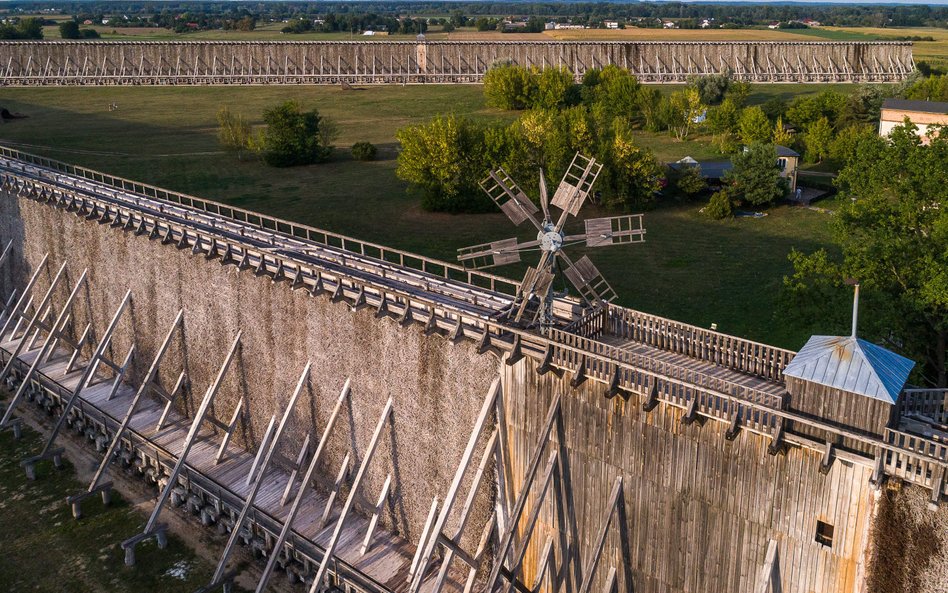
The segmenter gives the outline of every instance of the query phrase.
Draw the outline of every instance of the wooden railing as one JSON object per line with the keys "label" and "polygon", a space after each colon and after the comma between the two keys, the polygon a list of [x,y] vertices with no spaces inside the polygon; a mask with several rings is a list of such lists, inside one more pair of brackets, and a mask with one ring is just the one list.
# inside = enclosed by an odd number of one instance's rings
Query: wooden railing
{"label": "wooden railing", "polygon": [[938,389],[912,389],[905,389],[901,409],[901,415],[915,414],[927,417],[941,424],[948,424],[948,389],[944,388]]}
{"label": "wooden railing", "polygon": [[621,307],[608,306],[609,324],[607,332],[619,337],[710,362],[762,378],[779,382],[783,380],[783,370],[794,356],[794,352],[660,317]]}
{"label": "wooden railing", "polygon": [[948,441],[936,437],[928,438],[914,434],[892,429],[885,429],[884,441],[892,447],[880,452],[883,456],[883,468],[886,475],[900,478],[906,481],[929,489],[940,488],[939,494],[945,494],[948,484],[945,478],[945,470],[948,465]]}
{"label": "wooden railing", "polygon": [[457,265],[420,255],[364,241],[326,230],[307,226],[282,219],[134,181],[17,150],[9,147],[0,146],[0,156],[21,161],[106,185],[118,189],[169,202],[266,230],[337,248],[448,279],[465,282],[474,286],[509,295],[515,295],[519,287],[519,282],[495,275],[469,270]]}
{"label": "wooden railing", "polygon": [[564,327],[562,331],[568,333],[594,339],[600,337],[606,329],[607,323],[607,311],[603,308],[593,308],[590,312]]}
{"label": "wooden railing", "polygon": [[552,328],[549,339],[567,348],[553,348],[553,365],[573,369],[583,368],[586,376],[608,383],[614,382],[624,390],[641,394],[648,394],[682,408],[688,408],[693,400],[697,400],[696,413],[725,421],[733,421],[733,415],[737,413],[743,427],[769,435],[781,417],[770,413],[765,409],[780,410],[786,405],[784,397],[707,375],[699,371],[614,347],[592,339]]}

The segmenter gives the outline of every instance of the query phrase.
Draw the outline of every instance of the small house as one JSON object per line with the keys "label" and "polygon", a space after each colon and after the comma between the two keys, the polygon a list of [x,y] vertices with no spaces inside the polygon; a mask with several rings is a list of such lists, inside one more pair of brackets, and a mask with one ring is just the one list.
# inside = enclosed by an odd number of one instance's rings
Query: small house
{"label": "small house", "polygon": [[[669,165],[672,169],[679,170],[687,166],[697,166],[702,176],[710,186],[719,186],[724,176],[733,166],[730,160],[698,161],[689,156]],[[797,188],[797,180],[800,157],[798,153],[787,147],[776,145],[777,163],[780,168],[780,175],[788,180],[790,192],[795,192]]]}
{"label": "small house", "polygon": [[941,126],[948,125],[948,102],[939,102],[915,100],[886,99],[883,104],[880,115],[879,136],[887,137],[895,127],[903,124],[907,119],[918,128],[917,133],[927,145],[932,135]]}

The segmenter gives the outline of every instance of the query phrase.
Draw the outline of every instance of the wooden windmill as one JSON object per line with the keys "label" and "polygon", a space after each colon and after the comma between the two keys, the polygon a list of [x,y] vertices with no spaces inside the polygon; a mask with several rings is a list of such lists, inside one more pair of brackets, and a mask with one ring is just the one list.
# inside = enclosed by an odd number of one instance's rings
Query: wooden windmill
{"label": "wooden windmill", "polygon": [[467,269],[479,269],[519,262],[524,251],[540,251],[539,264],[528,268],[514,302],[503,314],[509,320],[529,326],[539,323],[541,327],[548,327],[553,323],[552,303],[555,296],[553,282],[561,262],[563,275],[573,284],[587,306],[596,307],[615,299],[617,295],[589,258],[584,255],[574,263],[562,249],[583,242],[588,248],[643,241],[645,232],[641,214],[589,219],[585,220],[585,234],[566,235],[563,229],[569,216],[576,217],[589,195],[602,167],[600,163],[577,152],[553,195],[552,205],[562,211],[555,223],[550,212],[550,203],[542,169],[540,173],[540,201],[543,213],[542,223],[535,215],[540,211],[502,168],[494,171],[479,185],[516,226],[530,220],[538,232],[536,240],[520,242],[516,237],[459,249],[458,259]]}

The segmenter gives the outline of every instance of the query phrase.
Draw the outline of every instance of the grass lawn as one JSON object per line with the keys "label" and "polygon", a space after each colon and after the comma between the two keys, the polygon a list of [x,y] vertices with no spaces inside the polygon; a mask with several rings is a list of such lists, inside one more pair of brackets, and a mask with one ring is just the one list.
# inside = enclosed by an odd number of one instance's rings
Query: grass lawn
{"label": "grass lawn", "polygon": [[74,520],[64,498],[84,488],[76,479],[70,466],[58,471],[44,463],[38,468],[40,479],[28,482],[19,463],[21,459],[40,450],[44,442],[36,432],[25,428],[23,438],[15,442],[10,431],[0,432],[0,531],[3,535],[0,557],[0,582],[6,592],[95,593],[106,591],[113,593],[190,593],[210,580],[213,568],[171,535],[167,549],[159,550],[152,539],[137,548],[136,567],[126,567],[120,542],[140,530],[145,520],[143,514],[114,494],[110,507],[103,507],[98,499],[91,499],[84,505],[86,516],[78,521]]}
{"label": "grass lawn", "polygon": [[[440,258],[454,259],[456,248],[511,236],[515,231],[503,214],[448,215],[423,212],[395,174],[395,130],[438,113],[452,112],[477,118],[510,120],[517,116],[485,107],[479,85],[452,86],[388,86],[346,91],[335,87],[143,88],[40,88],[0,90],[0,107],[25,113],[30,118],[0,125],[0,142],[21,143],[25,149],[59,159]],[[620,295],[620,304],[706,326],[713,322],[723,331],[798,349],[806,337],[773,317],[774,302],[784,274],[788,272],[787,254],[792,247],[809,250],[828,244],[828,214],[784,207],[773,209],[766,218],[713,222],[698,214],[699,204],[668,204],[646,213],[647,243],[595,250],[594,259]],[[286,98],[298,98],[339,122],[341,148],[364,139],[380,145],[380,161],[365,163],[352,160],[345,148],[328,164],[283,170],[269,168],[257,161],[242,162],[218,150],[215,113],[224,104],[258,122],[262,109]],[[704,137],[681,143],[664,134],[639,134],[638,141],[666,161],[684,157],[715,158],[715,152]],[[757,85],[752,100],[760,103],[770,96],[819,92],[827,85]],[[499,270],[514,277],[521,273],[519,269]],[[109,102],[119,103],[118,111],[108,112]],[[591,207],[585,216],[601,214]]]}

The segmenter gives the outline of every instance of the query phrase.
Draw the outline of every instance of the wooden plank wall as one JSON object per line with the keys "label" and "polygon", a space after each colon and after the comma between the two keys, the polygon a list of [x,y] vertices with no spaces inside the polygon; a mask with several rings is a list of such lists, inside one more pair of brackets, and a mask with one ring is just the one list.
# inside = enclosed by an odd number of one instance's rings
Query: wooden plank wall
{"label": "wooden plank wall", "polygon": [[[526,460],[536,441],[538,428],[555,393],[561,392],[575,513],[585,558],[596,533],[615,477],[622,474],[636,593],[704,593],[753,591],[771,539],[778,540],[780,577],[784,593],[844,593],[858,590],[873,502],[869,468],[836,461],[827,475],[819,473],[820,453],[793,448],[778,456],[767,455],[769,440],[743,431],[734,442],[725,440],[726,424],[711,421],[684,426],[680,421],[683,411],[660,404],[652,413],[643,413],[638,395],[625,402],[621,398],[605,399],[605,386],[589,381],[572,390],[567,378],[536,374],[536,363],[528,358],[504,371],[503,381],[515,485],[519,487]],[[618,537],[612,531],[591,591],[601,591],[609,567],[619,562]],[[528,564],[535,563],[546,536],[557,529],[548,503],[528,554]],[[834,526],[834,543],[830,549],[814,541],[818,519]]]}

